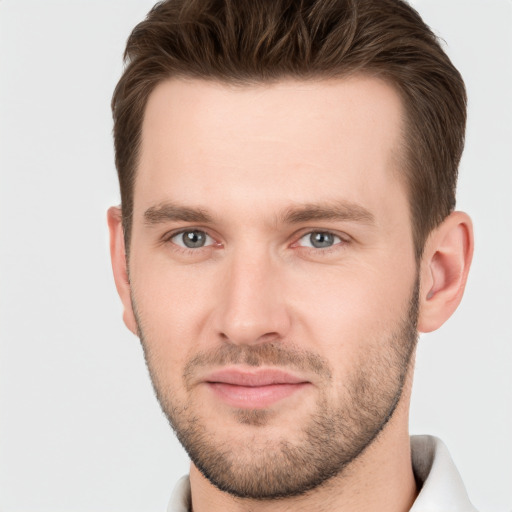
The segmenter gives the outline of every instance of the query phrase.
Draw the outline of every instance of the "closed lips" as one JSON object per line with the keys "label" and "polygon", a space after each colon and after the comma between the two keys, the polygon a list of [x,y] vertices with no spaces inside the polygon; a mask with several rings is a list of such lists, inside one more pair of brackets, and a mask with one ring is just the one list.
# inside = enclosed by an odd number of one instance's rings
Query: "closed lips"
{"label": "closed lips", "polygon": [[280,370],[262,370],[255,372],[250,372],[230,369],[212,373],[204,380],[216,398],[231,407],[249,409],[261,409],[266,408],[294,394],[307,387],[310,383],[302,378]]}
{"label": "closed lips", "polygon": [[230,384],[235,386],[254,387],[266,386],[284,384],[299,384],[309,382],[304,379],[280,370],[274,370],[269,369],[255,372],[248,372],[237,370],[224,370],[212,373],[204,380],[209,383],[217,383]]}

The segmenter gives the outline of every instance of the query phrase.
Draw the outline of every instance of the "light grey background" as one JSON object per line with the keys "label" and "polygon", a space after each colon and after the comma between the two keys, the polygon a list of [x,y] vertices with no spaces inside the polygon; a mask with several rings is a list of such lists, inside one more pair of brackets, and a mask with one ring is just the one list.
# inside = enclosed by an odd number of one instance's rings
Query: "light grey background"
{"label": "light grey background", "polygon": [[[121,57],[127,35],[154,2],[146,0],[1,0],[0,11],[0,512],[35,511],[164,511],[175,480],[187,471],[187,458],[175,440],[153,396],[137,339],[125,329],[110,270],[105,212],[108,206],[119,202],[111,139],[110,95],[121,72]],[[476,234],[476,254],[464,301],[454,317],[438,332],[421,338],[411,416],[411,432],[437,434],[446,442],[460,470],[474,504],[483,512],[510,512],[512,508],[512,364],[510,321],[512,314],[512,149],[512,2],[508,0],[418,0],[413,4],[447,44],[447,50],[465,78],[470,98],[467,143],[461,170],[458,206],[473,216]]]}

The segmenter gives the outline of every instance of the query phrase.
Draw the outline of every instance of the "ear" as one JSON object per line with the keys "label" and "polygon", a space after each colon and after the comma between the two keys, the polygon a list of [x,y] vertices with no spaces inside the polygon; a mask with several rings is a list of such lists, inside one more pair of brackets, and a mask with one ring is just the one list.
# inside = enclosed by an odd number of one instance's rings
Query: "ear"
{"label": "ear", "polygon": [[462,299],[473,254],[474,240],[472,222],[468,215],[462,212],[454,212],[444,220],[442,224],[431,233],[426,242],[421,265],[421,279],[418,330],[424,333],[436,330],[453,314]]}
{"label": "ear", "polygon": [[132,307],[130,283],[128,275],[128,271],[122,222],[122,213],[120,207],[110,207],[107,213],[107,217],[110,235],[110,244],[111,260],[116,287],[124,307],[123,318],[124,322],[130,331],[137,335],[137,325]]}

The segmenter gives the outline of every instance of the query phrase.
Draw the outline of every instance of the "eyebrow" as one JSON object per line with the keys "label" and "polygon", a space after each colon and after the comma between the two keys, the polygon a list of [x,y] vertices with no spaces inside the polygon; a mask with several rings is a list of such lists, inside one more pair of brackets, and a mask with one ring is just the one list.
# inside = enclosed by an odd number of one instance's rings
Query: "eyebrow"
{"label": "eyebrow", "polygon": [[148,208],[144,213],[144,220],[146,225],[154,225],[171,221],[195,222],[202,223],[211,223],[213,219],[205,210],[181,206],[170,203],[165,203]]}
{"label": "eyebrow", "polygon": [[373,224],[375,220],[374,215],[368,210],[362,206],[356,203],[345,201],[323,204],[307,204],[296,207],[288,208],[281,216],[281,221],[290,224],[294,224],[311,221],[325,220],[340,221],[350,221],[359,222],[367,224]]}
{"label": "eyebrow", "polygon": [[[303,222],[328,220],[337,221],[348,221],[361,222],[367,224],[373,224],[375,219],[373,214],[368,210],[359,204],[347,201],[340,201],[332,203],[313,203],[290,207],[284,210],[278,217],[280,222],[286,224],[298,224]],[[144,213],[144,218],[145,224],[150,226],[171,221],[193,222],[209,224],[213,222],[213,217],[204,209],[188,207],[166,202],[148,208]]]}

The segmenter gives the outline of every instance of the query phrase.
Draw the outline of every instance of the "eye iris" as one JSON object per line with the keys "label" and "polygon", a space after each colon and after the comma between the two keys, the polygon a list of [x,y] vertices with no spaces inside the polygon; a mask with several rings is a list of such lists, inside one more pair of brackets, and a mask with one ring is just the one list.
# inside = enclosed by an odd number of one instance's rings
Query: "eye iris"
{"label": "eye iris", "polygon": [[324,248],[332,246],[334,241],[334,237],[332,234],[328,233],[317,232],[310,235],[310,241],[312,246],[316,248]]}
{"label": "eye iris", "polygon": [[205,233],[198,231],[190,231],[183,233],[182,238],[184,245],[189,248],[194,248],[203,247],[205,243],[206,239]]}

